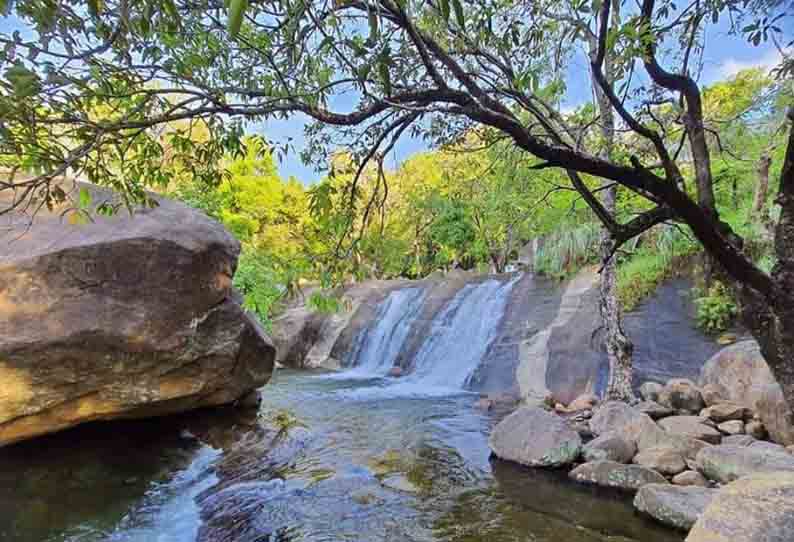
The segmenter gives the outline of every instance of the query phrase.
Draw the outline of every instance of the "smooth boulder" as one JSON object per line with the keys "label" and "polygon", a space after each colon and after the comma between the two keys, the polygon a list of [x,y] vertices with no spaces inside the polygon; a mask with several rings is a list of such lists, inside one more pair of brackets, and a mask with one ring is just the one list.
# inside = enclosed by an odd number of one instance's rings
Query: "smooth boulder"
{"label": "smooth boulder", "polygon": [[574,462],[580,455],[582,443],[579,434],[575,431],[559,416],[538,407],[522,407],[505,418],[493,430],[489,439],[490,448],[497,457],[532,467],[560,467]]}
{"label": "smooth boulder", "polygon": [[698,383],[703,387],[710,386],[721,391],[722,396],[727,400],[746,405],[755,411],[772,439],[780,444],[789,445],[794,444],[794,426],[792,422],[791,411],[783,397],[782,391],[762,355],[756,341],[752,340],[744,340],[723,349],[709,359],[702,367]]}
{"label": "smooth boulder", "polygon": [[656,471],[637,465],[628,465],[610,461],[604,460],[585,463],[575,468],[569,473],[569,477],[575,481],[631,491],[635,491],[647,484],[663,484],[667,483],[666,479]]}
{"label": "smooth boulder", "polygon": [[648,484],[641,487],[638,491],[633,502],[636,509],[671,527],[683,530],[687,530],[691,528],[715,496],[718,490],[694,486],[678,486],[667,484]]}
{"label": "smooth boulder", "polygon": [[794,456],[784,451],[762,447],[758,447],[754,444],[749,446],[743,446],[721,445],[704,448],[697,454],[696,461],[699,470],[709,478],[722,483],[728,483],[744,476],[760,473],[783,471],[794,472]]}
{"label": "smooth boulder", "polygon": [[[273,371],[275,348],[256,321],[243,310],[231,284],[241,246],[220,224],[195,210],[168,199],[155,197],[158,206],[136,209],[133,215],[122,209],[111,217],[96,214],[91,221],[71,223],[62,209],[42,210],[32,218],[8,215],[9,228],[0,241],[0,446],[91,421],[119,418],[143,418],[233,402],[266,383]],[[111,191],[80,183],[73,189],[90,195],[93,203],[118,200]]]}
{"label": "smooth boulder", "polygon": [[790,542],[794,537],[794,473],[786,472],[773,472],[745,477],[720,489],[693,526],[685,542]]}

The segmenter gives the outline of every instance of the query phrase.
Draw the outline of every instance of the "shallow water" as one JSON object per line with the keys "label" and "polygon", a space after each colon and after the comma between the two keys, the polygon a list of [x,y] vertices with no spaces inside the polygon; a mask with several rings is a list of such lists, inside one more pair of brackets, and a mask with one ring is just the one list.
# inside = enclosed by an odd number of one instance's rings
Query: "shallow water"
{"label": "shallow water", "polygon": [[[635,514],[627,497],[569,483],[563,473],[533,471],[490,459],[486,436],[495,419],[473,408],[477,395],[441,389],[415,390],[408,383],[384,379],[348,379],[315,374],[280,371],[265,389],[263,406],[256,418],[223,411],[159,420],[95,425],[0,450],[0,540],[27,542],[50,541],[90,542],[295,541],[479,541],[588,542],[631,539],[643,542],[681,541],[682,537]],[[274,437],[274,419],[287,428]]]}

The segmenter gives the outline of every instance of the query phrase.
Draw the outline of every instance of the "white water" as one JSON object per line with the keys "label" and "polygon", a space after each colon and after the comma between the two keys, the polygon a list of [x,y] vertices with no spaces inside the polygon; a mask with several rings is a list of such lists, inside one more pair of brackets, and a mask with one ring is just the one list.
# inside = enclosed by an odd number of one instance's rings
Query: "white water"
{"label": "white water", "polygon": [[510,292],[517,278],[505,283],[492,279],[476,284],[465,285],[434,320],[428,337],[416,357],[413,373],[407,377],[407,380],[418,385],[434,387],[440,386],[457,389],[462,389],[479,366],[496,333],[507,303]]}
{"label": "white water", "polygon": [[[339,392],[361,400],[392,396],[441,396],[464,391],[466,384],[479,366],[495,336],[513,286],[518,281],[517,277],[507,282],[492,279],[464,286],[435,317],[425,341],[417,353],[411,374],[396,381],[384,382],[384,386],[371,387]],[[360,345],[354,351],[355,368],[338,376],[342,377],[355,377],[363,374],[383,376],[388,372],[402,347],[411,325],[419,311],[425,295],[401,290],[392,293],[380,310],[375,326],[366,332],[368,336],[360,338]],[[399,318],[401,312],[411,311],[409,315]]]}
{"label": "white water", "polygon": [[424,288],[404,288],[390,293],[379,309],[375,322],[359,335],[352,353],[354,368],[344,373],[344,377],[381,377],[388,374],[401,350],[413,323],[420,311],[425,298]]}

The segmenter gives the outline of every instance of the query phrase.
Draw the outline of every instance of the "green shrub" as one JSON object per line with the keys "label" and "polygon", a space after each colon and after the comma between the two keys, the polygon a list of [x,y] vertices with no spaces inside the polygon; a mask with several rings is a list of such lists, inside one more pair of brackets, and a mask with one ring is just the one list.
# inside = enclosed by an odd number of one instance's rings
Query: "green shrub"
{"label": "green shrub", "polygon": [[698,327],[707,333],[714,334],[725,331],[732,323],[737,313],[738,308],[730,292],[722,283],[716,282],[709,290],[706,294],[695,299],[697,310],[696,319]]}
{"label": "green shrub", "polygon": [[255,313],[265,328],[271,332],[272,317],[284,295],[285,291],[269,257],[261,252],[254,249],[244,249],[240,256],[237,270],[234,277],[234,285],[244,296],[244,307]]}

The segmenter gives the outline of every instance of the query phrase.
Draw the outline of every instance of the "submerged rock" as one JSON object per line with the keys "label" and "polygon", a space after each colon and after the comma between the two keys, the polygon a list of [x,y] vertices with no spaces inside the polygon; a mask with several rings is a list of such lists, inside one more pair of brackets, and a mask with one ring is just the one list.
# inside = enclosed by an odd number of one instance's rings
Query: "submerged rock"
{"label": "submerged rock", "polygon": [[690,529],[695,523],[715,496],[719,490],[693,486],[684,487],[666,484],[648,484],[639,489],[634,500],[634,506],[638,510],[669,526],[684,530]]}
{"label": "submerged rock", "polygon": [[[275,349],[256,321],[243,310],[231,284],[240,248],[238,243],[223,227],[200,212],[173,201],[157,198],[158,207],[137,209],[133,216],[123,210],[111,217],[95,215],[92,222],[71,225],[61,218],[62,208],[51,212],[41,210],[33,219],[11,216],[11,234],[0,242],[0,324],[0,446],[94,420],[151,417],[232,402],[266,383],[272,373]],[[80,183],[96,203],[117,199],[112,192]]]}
{"label": "submerged rock", "polygon": [[728,483],[742,477],[754,474],[781,471],[794,472],[794,456],[784,451],[772,450],[761,447],[755,447],[755,443],[750,446],[738,446],[722,445],[705,448],[698,453],[696,460],[700,471],[709,478],[722,483]]}
{"label": "submerged rock", "polygon": [[532,467],[560,467],[572,463],[579,457],[581,450],[581,438],[560,416],[537,407],[522,407],[505,418],[492,431],[489,442],[492,451],[497,457]]}
{"label": "submerged rock", "polygon": [[790,542],[794,531],[794,472],[772,472],[749,476],[736,481],[719,490],[711,502],[695,523],[686,539],[686,542]]}
{"label": "submerged rock", "polygon": [[661,484],[667,484],[666,479],[656,471],[637,465],[627,465],[611,461],[604,460],[600,461],[590,462],[578,466],[569,473],[569,477],[576,481],[586,483],[632,491],[650,483]]}

